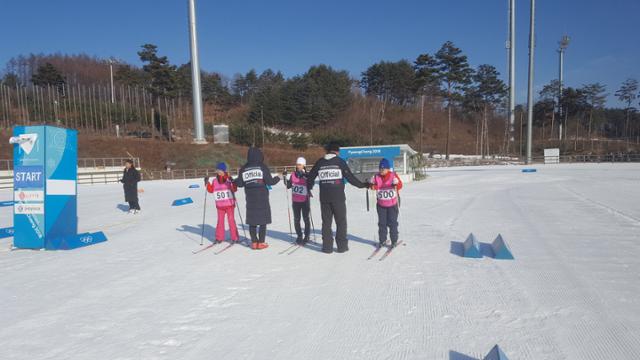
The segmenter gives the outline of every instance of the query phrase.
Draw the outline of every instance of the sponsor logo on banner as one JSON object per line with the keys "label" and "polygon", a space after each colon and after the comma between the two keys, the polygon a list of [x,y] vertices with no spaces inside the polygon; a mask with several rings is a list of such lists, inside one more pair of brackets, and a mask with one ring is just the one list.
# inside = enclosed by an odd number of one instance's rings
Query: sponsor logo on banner
{"label": "sponsor logo on banner", "polygon": [[263,177],[263,171],[260,169],[248,169],[250,170],[245,170],[242,175],[244,183],[245,182],[247,182],[262,179]]}
{"label": "sponsor logo on banner", "polygon": [[15,191],[14,197],[16,201],[23,202],[43,202],[44,200],[44,192],[42,191],[31,191],[17,190],[19,191]]}
{"label": "sponsor logo on banner", "polygon": [[337,168],[335,169],[322,169],[318,171],[318,176],[321,181],[327,181],[340,180],[344,177],[342,175],[341,169]]}
{"label": "sponsor logo on banner", "polygon": [[44,166],[16,166],[14,170],[14,188],[18,189],[21,188],[44,188]]}
{"label": "sponsor logo on banner", "polygon": [[40,203],[28,204],[19,203],[14,205],[14,213],[17,214],[27,215],[32,214],[44,214],[44,203]]}
{"label": "sponsor logo on banner", "polygon": [[93,236],[89,234],[85,235],[84,235],[79,238],[79,241],[85,244],[87,244],[93,242]]}
{"label": "sponsor logo on banner", "polygon": [[19,145],[22,150],[28,155],[30,154],[38,138],[38,133],[33,133],[35,134],[22,134],[18,136],[19,140]]}

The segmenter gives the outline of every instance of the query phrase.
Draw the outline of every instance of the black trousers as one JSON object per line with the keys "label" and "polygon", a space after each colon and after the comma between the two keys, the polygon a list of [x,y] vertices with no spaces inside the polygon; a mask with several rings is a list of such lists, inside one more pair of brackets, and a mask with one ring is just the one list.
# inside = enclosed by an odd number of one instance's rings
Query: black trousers
{"label": "black trousers", "polygon": [[259,243],[264,243],[266,238],[266,230],[267,226],[266,224],[264,225],[252,225],[249,227],[251,240],[254,243],[258,242]]}
{"label": "black trousers", "polygon": [[128,202],[129,206],[129,210],[141,210],[139,205],[139,201],[137,199],[134,201],[130,201]]}
{"label": "black trousers", "polygon": [[346,203],[343,201],[339,202],[325,202],[321,203],[322,229],[322,235],[323,241],[322,252],[329,253],[333,252],[333,242],[332,225],[333,219],[335,219],[336,225],[336,235],[335,239],[338,252],[343,252],[348,251],[347,226],[347,218]]}
{"label": "black trousers", "polygon": [[302,237],[303,233],[301,227],[301,217],[304,222],[305,227],[304,230],[304,234],[305,238],[309,238],[311,228],[310,225],[310,220],[309,216],[310,212],[310,205],[309,200],[305,202],[293,202],[292,204],[294,215],[294,222],[296,233],[298,237]]}
{"label": "black trousers", "polygon": [[379,240],[381,244],[387,240],[387,230],[388,230],[392,243],[395,244],[398,240],[398,220],[399,210],[397,206],[389,207],[384,207],[377,205],[378,220],[379,234]]}

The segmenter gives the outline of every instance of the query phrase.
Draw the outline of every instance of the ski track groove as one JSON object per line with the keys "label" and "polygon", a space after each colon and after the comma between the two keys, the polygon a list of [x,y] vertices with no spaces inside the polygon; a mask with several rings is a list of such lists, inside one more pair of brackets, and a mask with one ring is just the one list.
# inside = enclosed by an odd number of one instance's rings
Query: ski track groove
{"label": "ski track groove", "polygon": [[[288,244],[279,238],[269,238],[270,248],[260,253],[241,248],[215,256],[206,252],[195,258],[191,253],[195,235],[148,237],[150,227],[173,234],[178,226],[201,220],[201,196],[192,194],[196,205],[161,211],[171,201],[171,193],[145,199],[142,212],[129,227],[108,223],[112,207],[101,209],[82,226],[108,231],[109,243],[72,252],[15,252],[0,256],[0,266],[9,271],[67,271],[45,299],[57,299],[49,307],[11,306],[0,317],[1,322],[18,319],[0,331],[0,338],[7,339],[8,358],[58,359],[70,354],[93,359],[293,359],[449,359],[450,350],[480,358],[497,342],[510,358],[526,360],[595,359],[640,359],[640,323],[636,316],[620,317],[633,312],[638,285],[630,284],[607,295],[607,283],[630,279],[620,275],[639,269],[633,256],[640,248],[628,230],[638,222],[630,213],[588,198],[584,191],[572,192],[563,186],[573,178],[561,174],[540,172],[536,178],[501,172],[494,178],[477,173],[463,173],[406,187],[400,219],[401,238],[409,245],[395,250],[384,262],[366,261],[373,248],[351,240],[348,254],[325,255],[305,248],[286,258],[276,254]],[[486,244],[500,231],[515,253],[516,261],[461,258],[449,253],[449,241],[463,241],[470,231]],[[358,236],[374,228],[375,213],[349,208],[349,233]],[[44,337],[40,345],[15,335],[39,328],[32,336],[59,331],[61,325],[75,330],[64,343],[53,343]],[[594,235],[580,232],[580,226],[589,222],[605,226],[611,222],[622,230],[603,228],[602,237],[628,250],[622,254]],[[87,283],[78,283],[71,297],[62,291],[82,279],[81,272],[99,268]],[[423,210],[418,222],[406,221],[404,216],[420,205]],[[46,283],[44,278],[25,285],[21,295]],[[575,205],[566,214],[552,207],[557,202]],[[273,193],[272,205],[282,204],[282,191]],[[269,228],[285,232],[286,218]],[[0,290],[18,291],[17,283],[12,281]],[[159,253],[169,253],[169,262],[156,261]],[[469,183],[477,184],[482,191],[465,191]],[[90,268],[82,264],[83,256],[95,261]],[[576,245],[583,245],[578,257],[571,252]],[[161,183],[148,183],[148,195]],[[589,264],[599,257],[607,259],[608,263]],[[107,195],[122,195],[119,185]],[[563,242],[571,232],[582,236]],[[93,317],[69,316],[76,311]],[[112,201],[112,196],[100,195],[96,198]],[[113,247],[108,257],[99,255]],[[447,197],[452,188],[458,196]],[[175,223],[167,220],[167,216],[176,217]],[[207,223],[215,221],[212,211]],[[315,203],[312,213],[320,213]]]}
{"label": "ski track groove", "polygon": [[[565,333],[573,347],[561,346],[564,348],[581,349],[580,354],[573,354],[566,358],[600,359],[606,356],[616,354],[613,358],[640,358],[640,354],[636,351],[623,354],[619,353],[621,348],[632,349],[623,344],[634,344],[635,349],[640,348],[640,340],[637,334],[628,339],[629,333],[610,330],[616,326],[609,320],[613,316],[608,309],[589,292],[585,286],[574,286],[584,284],[567,265],[567,261],[558,254],[556,247],[547,242],[543,242],[538,245],[544,245],[543,251],[553,258],[553,263],[560,267],[562,271],[544,272],[529,272],[537,274],[538,279],[535,283],[551,285],[558,284],[551,291],[544,289],[540,293],[544,296],[540,299],[544,308],[552,308],[557,307],[557,299],[578,299],[589,308],[594,309],[593,313],[597,315],[599,324],[607,324],[606,332],[597,331],[599,336],[594,336],[593,331],[602,327],[583,319],[579,319],[573,326],[574,331]],[[535,225],[530,223],[526,215],[517,202],[512,200],[512,204],[523,220],[527,222],[534,233],[535,239],[544,240],[544,236],[537,231]],[[595,354],[584,349],[595,345],[599,351]],[[562,274],[562,280],[557,276],[558,272]],[[603,342],[595,341],[602,338]],[[623,338],[627,341],[619,341]]]}

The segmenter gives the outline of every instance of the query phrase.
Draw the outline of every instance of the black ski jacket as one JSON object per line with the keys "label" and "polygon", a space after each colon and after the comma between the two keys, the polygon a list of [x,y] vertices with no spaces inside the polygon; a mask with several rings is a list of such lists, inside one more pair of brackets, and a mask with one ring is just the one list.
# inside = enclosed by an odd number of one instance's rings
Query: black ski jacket
{"label": "black ski jacket", "polygon": [[342,202],[346,201],[345,192],[345,179],[353,185],[359,188],[364,188],[368,186],[367,182],[362,182],[353,175],[346,162],[341,158],[334,154],[328,154],[318,160],[308,174],[307,183],[309,190],[313,188],[316,178],[319,178],[320,196],[320,203]]}

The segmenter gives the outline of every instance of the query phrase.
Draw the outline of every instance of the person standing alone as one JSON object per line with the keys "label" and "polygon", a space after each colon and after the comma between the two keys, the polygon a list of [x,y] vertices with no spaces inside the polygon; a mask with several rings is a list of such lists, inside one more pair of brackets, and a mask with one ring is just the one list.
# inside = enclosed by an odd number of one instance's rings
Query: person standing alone
{"label": "person standing alone", "polygon": [[325,146],[326,155],[318,160],[308,175],[307,181],[308,189],[312,189],[316,178],[319,178],[320,196],[322,223],[322,234],[323,242],[322,251],[326,253],[333,253],[333,244],[332,223],[335,218],[336,225],[336,233],[335,240],[338,253],[343,253],[349,250],[348,246],[347,231],[347,217],[345,187],[345,179],[353,185],[359,188],[366,188],[369,186],[368,182],[362,182],[353,175],[346,162],[338,156],[340,146],[336,143],[330,143]]}
{"label": "person standing alone", "polygon": [[391,240],[391,247],[395,247],[398,241],[399,192],[402,188],[403,184],[398,174],[391,170],[390,162],[386,159],[382,159],[379,164],[379,173],[372,177],[370,181],[371,185],[371,189],[376,191],[379,234],[379,247],[383,246],[386,242],[388,233]]}
{"label": "person standing alone", "polygon": [[123,185],[125,197],[125,201],[129,203],[129,213],[136,214],[141,210],[140,208],[138,196],[138,189],[137,185],[141,178],[140,174],[134,165],[133,160],[127,159],[125,162],[125,167],[122,178],[120,181]]}

